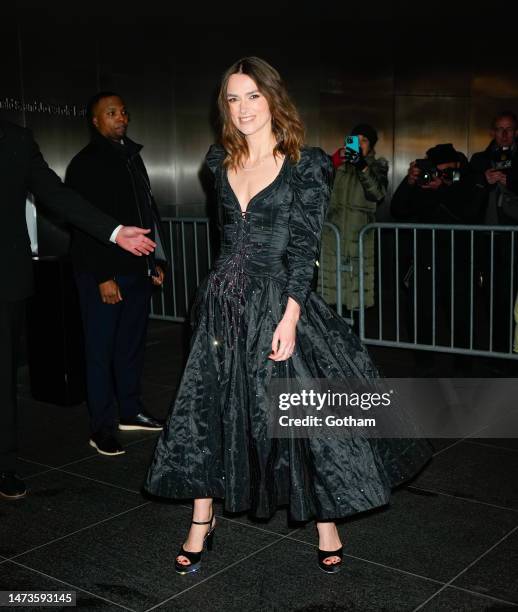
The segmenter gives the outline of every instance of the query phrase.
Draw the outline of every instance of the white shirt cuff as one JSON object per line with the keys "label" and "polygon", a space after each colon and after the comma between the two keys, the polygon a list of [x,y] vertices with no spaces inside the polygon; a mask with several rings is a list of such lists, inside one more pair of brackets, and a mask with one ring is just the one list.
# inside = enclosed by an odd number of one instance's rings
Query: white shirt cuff
{"label": "white shirt cuff", "polygon": [[112,233],[109,240],[114,243],[116,243],[116,238],[120,229],[124,226],[122,225],[120,225],[116,227]]}

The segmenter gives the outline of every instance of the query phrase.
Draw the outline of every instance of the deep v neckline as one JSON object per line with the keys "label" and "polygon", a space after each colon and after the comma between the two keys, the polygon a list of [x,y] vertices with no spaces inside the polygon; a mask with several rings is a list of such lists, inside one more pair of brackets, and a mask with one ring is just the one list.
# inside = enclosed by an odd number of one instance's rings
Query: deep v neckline
{"label": "deep v neckline", "polygon": [[228,176],[228,170],[226,167],[224,170],[224,174],[227,184],[235,202],[242,216],[246,215],[251,205],[259,196],[263,196],[267,192],[274,188],[274,187],[280,178],[284,170],[285,166],[287,162],[287,154],[285,156],[279,171],[274,179],[267,185],[250,198],[244,210],[243,209],[239,200],[230,183]]}

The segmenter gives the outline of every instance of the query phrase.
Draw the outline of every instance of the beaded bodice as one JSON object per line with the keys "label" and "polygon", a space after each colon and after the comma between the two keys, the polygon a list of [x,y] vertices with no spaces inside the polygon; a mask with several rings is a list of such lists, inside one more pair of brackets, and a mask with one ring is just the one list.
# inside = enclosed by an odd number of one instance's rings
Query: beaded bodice
{"label": "beaded bodice", "polygon": [[216,186],[221,213],[222,247],[211,274],[211,288],[222,298],[242,301],[247,287],[247,277],[254,276],[268,277],[283,285],[285,293],[295,299],[303,307],[311,288],[315,262],[319,254],[321,229],[329,198],[332,175],[332,165],[327,155],[319,149],[302,149],[299,163],[293,165],[286,156],[275,180],[253,197],[248,204],[246,212],[242,212],[239,202],[230,185],[223,162],[226,153],[220,146],[212,145],[206,159],[216,178]]}

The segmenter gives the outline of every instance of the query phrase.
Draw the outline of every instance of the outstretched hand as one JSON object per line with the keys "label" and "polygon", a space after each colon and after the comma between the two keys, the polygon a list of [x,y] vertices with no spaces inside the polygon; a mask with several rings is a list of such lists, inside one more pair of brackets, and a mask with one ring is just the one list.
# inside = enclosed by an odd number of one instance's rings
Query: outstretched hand
{"label": "outstretched hand", "polygon": [[153,252],[157,244],[144,235],[147,234],[152,230],[131,226],[122,226],[118,232],[115,241],[120,247],[137,256],[147,255]]}

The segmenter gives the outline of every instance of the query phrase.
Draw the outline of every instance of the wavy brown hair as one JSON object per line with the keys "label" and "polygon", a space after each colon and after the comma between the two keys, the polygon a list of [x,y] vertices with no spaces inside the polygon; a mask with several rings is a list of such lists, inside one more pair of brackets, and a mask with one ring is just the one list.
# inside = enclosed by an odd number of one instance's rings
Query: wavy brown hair
{"label": "wavy brown hair", "polygon": [[300,150],[304,141],[304,128],[298,112],[288,94],[285,86],[278,72],[265,61],[257,57],[252,56],[238,60],[223,74],[218,99],[218,104],[222,122],[221,143],[228,154],[223,164],[235,169],[249,155],[248,144],[245,137],[233,123],[231,118],[227,96],[228,81],[232,74],[244,74],[250,77],[255,83],[258,89],[266,98],[272,118],[272,129],[277,143],[273,150],[274,155],[283,154],[293,163],[297,163],[300,158]]}

